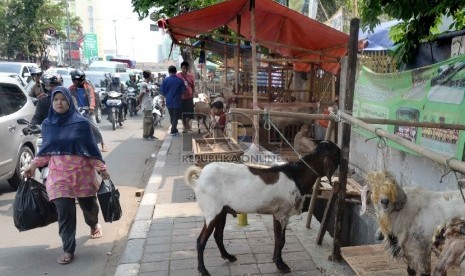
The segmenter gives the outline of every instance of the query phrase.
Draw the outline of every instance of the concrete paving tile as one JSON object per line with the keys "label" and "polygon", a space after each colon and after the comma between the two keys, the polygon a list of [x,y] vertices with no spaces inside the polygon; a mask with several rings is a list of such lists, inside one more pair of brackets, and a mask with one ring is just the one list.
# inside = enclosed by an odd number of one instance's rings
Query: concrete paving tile
{"label": "concrete paving tile", "polygon": [[164,252],[160,253],[152,253],[144,254],[142,259],[142,263],[150,262],[163,261],[170,260],[171,254],[170,252]]}
{"label": "concrete paving tile", "polygon": [[210,273],[211,275],[220,276],[230,276],[231,274],[229,266],[207,266],[206,264],[207,269]]}
{"label": "concrete paving tile", "polygon": [[273,256],[273,254],[269,252],[265,253],[261,253],[255,254],[254,255],[258,263],[265,263],[272,262]]}
{"label": "concrete paving tile", "polygon": [[247,238],[259,238],[268,237],[270,236],[268,232],[266,231],[249,231],[245,233]]}
{"label": "concrete paving tile", "polygon": [[283,252],[295,252],[306,251],[305,247],[299,242],[300,243],[290,243],[288,244],[286,239],[286,243],[283,249]]}
{"label": "concrete paving tile", "polygon": [[190,222],[180,223],[175,223],[174,225],[174,229],[190,229],[195,230],[200,232],[201,229],[198,229],[196,226],[196,222],[194,221]]}
{"label": "concrete paving tile", "polygon": [[150,230],[169,230],[173,229],[174,225],[174,223],[158,223],[156,222],[151,225]]}
{"label": "concrete paving tile", "polygon": [[[169,271],[154,271],[150,272],[145,272],[138,275],[140,276],[170,276]],[[128,275],[123,275],[126,276]]]}
{"label": "concrete paving tile", "polygon": [[199,230],[198,234],[194,234],[194,233],[188,235],[180,236],[173,236],[173,242],[191,242],[196,243],[197,237],[200,232]]}
{"label": "concrete paving tile", "polygon": [[135,276],[139,275],[140,267],[140,265],[136,263],[132,263],[134,264],[120,264],[117,269],[114,275],[117,276]]}
{"label": "concrete paving tile", "polygon": [[160,218],[153,218],[152,221],[152,225],[150,226],[154,226],[156,224],[162,224],[166,223],[169,224],[173,224],[174,222],[174,218],[164,217]]}
{"label": "concrete paving tile", "polygon": [[188,228],[176,229],[177,228],[173,229],[172,234],[174,236],[194,235],[198,235],[200,233],[199,229],[195,228]]}
{"label": "concrete paving tile", "polygon": [[245,232],[237,232],[225,231],[224,234],[224,240],[235,239],[246,239],[247,237]]}
{"label": "concrete paving tile", "polygon": [[260,271],[256,264],[246,264],[244,265],[231,265],[230,267],[231,275],[235,276],[236,275],[244,275],[259,274],[260,272]]}
{"label": "concrete paving tile", "polygon": [[172,230],[160,229],[156,229],[154,230],[149,230],[148,235],[146,236],[150,237],[154,237],[167,236],[171,236],[172,232]]}
{"label": "concrete paving tile", "polygon": [[[189,276],[198,275],[198,273],[197,268],[193,268],[191,269],[185,269],[170,271],[169,274],[171,276]],[[216,274],[211,274],[214,275],[216,276]]]}
{"label": "concrete paving tile", "polygon": [[122,264],[126,264],[137,263],[143,258],[143,250],[145,243],[145,239],[133,239],[127,241],[126,247],[120,259],[120,263]]}
{"label": "concrete paving tile", "polygon": [[304,260],[305,261],[300,260],[288,259],[288,261],[285,261],[288,265],[294,271],[304,271],[317,270],[317,268],[314,262],[310,259]]}
{"label": "concrete paving tile", "polygon": [[232,254],[236,256],[237,260],[237,261],[233,262],[229,262],[227,263],[231,266],[238,265],[252,264],[256,264],[257,263],[254,255],[249,253],[245,253],[247,254]]}
{"label": "concrete paving tile", "polygon": [[283,253],[283,259],[292,260],[311,260],[311,258],[309,254],[305,251],[301,251],[303,252],[295,252]]}
{"label": "concrete paving tile", "polygon": [[144,254],[151,253],[170,252],[171,250],[171,243],[165,243],[163,244],[156,244],[146,245],[145,247]]}
{"label": "concrete paving tile", "polygon": [[196,243],[194,239],[193,241],[185,242],[175,242],[171,243],[171,250],[174,251],[191,250],[196,250]]}
{"label": "concrete paving tile", "polygon": [[190,216],[188,217],[178,217],[174,218],[174,222],[177,223],[185,223],[198,221],[199,217],[197,216]]}
{"label": "concrete paving tile", "polygon": [[[263,263],[259,261],[258,266],[259,269],[261,274],[278,273],[279,273],[278,268],[277,270],[276,264],[272,262],[267,262]],[[271,259],[269,260],[271,261]]]}
{"label": "concrete paving tile", "polygon": [[148,237],[146,243],[147,245],[158,244],[171,243],[171,236],[156,236],[154,237]]}
{"label": "concrete paving tile", "polygon": [[195,250],[182,250],[178,251],[172,251],[171,254],[171,260],[179,260],[195,258],[196,260],[197,256],[197,251]]}
{"label": "concrete paving tile", "polygon": [[258,244],[251,246],[251,251],[255,254],[260,253],[264,253],[273,252],[274,250],[274,245],[269,244],[265,244],[261,245]]}
{"label": "concrete paving tile", "polygon": [[141,273],[159,271],[169,271],[169,269],[170,261],[159,261],[157,262],[142,263],[141,265],[140,270]]}
{"label": "concrete paving tile", "polygon": [[170,263],[170,271],[176,270],[187,269],[193,269],[197,270],[197,258],[190,258],[188,259],[179,259],[181,260],[172,259]]}

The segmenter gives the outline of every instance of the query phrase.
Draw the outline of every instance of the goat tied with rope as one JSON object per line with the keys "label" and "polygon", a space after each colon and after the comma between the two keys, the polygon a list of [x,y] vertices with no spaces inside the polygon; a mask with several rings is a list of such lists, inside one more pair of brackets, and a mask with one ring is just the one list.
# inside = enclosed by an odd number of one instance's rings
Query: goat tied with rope
{"label": "goat tied with rope", "polygon": [[459,191],[435,192],[409,186],[404,189],[399,185],[391,174],[385,171],[379,172],[369,172],[367,179],[367,184],[362,195],[362,215],[365,211],[367,194],[371,191],[371,197],[379,226],[377,233],[381,233],[380,237],[384,239],[386,248],[393,257],[404,259],[407,264],[408,275],[415,275],[417,271],[422,275],[430,275],[431,269],[431,241],[436,227],[445,221],[465,213],[465,206]]}
{"label": "goat tied with rope", "polygon": [[310,194],[317,178],[326,176],[329,180],[339,165],[340,159],[340,149],[335,143],[328,141],[319,141],[315,150],[298,161],[266,168],[251,167],[244,164],[239,164],[220,162],[209,163],[203,168],[192,166],[186,172],[186,182],[192,185],[199,205],[204,214],[205,223],[197,240],[198,268],[202,275],[210,275],[204,264],[204,252],[206,244],[214,230],[214,237],[223,259],[227,259],[232,262],[237,258],[226,251],[223,241],[223,235],[227,213],[234,216],[238,213],[250,213],[269,214],[273,215],[273,222],[275,237],[275,243],[273,259],[279,271],[287,273],[291,271],[287,264],[282,260],[282,252],[285,242],[285,231],[290,216],[301,213],[305,195]]}

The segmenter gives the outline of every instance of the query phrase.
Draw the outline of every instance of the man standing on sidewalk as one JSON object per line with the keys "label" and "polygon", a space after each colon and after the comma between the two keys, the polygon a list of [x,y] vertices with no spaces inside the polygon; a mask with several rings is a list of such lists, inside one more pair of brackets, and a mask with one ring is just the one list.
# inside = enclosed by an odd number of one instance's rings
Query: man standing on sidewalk
{"label": "man standing on sidewalk", "polygon": [[152,97],[151,92],[149,88],[149,84],[152,79],[152,75],[150,70],[143,70],[143,80],[140,84],[140,91],[138,97],[139,102],[144,115],[143,120],[143,138],[146,140],[153,140],[158,139],[154,135],[154,129],[152,111]]}
{"label": "man standing on sidewalk", "polygon": [[189,64],[186,60],[181,63],[181,71],[175,75],[180,78],[184,83],[186,87],[186,92],[182,96],[181,114],[182,118],[183,128],[184,126],[183,133],[191,130],[190,122],[193,118],[194,112],[194,100],[193,100],[195,93],[195,80],[193,75],[188,72]]}
{"label": "man standing on sidewalk", "polygon": [[160,88],[161,93],[166,99],[166,105],[168,109],[171,123],[171,127],[170,136],[179,136],[179,132],[177,128],[177,123],[180,118],[181,113],[182,97],[186,90],[186,86],[182,80],[176,76],[177,70],[175,66],[169,66],[168,70],[169,76],[163,82]]}

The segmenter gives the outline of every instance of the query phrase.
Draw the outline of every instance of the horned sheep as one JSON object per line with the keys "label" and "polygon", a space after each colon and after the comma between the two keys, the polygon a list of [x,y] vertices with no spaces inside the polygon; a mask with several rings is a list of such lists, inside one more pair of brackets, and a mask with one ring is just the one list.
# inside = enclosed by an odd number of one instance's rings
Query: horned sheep
{"label": "horned sheep", "polygon": [[386,247],[393,257],[406,259],[407,265],[407,269],[408,275],[415,275],[417,271],[422,275],[430,275],[431,271],[431,241],[436,227],[452,217],[463,215],[465,211],[462,199],[459,192],[438,192],[428,191],[413,187],[402,188],[390,173],[383,171],[369,173],[367,179],[367,188],[364,192],[371,191],[371,197],[376,213],[379,226],[378,230],[382,233]]}

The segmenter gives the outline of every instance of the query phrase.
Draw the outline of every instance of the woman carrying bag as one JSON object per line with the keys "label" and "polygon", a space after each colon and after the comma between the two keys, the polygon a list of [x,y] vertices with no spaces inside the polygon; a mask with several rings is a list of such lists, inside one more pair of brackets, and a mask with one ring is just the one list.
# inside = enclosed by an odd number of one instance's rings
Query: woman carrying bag
{"label": "woman carrying bag", "polygon": [[104,179],[110,178],[98,147],[94,139],[89,121],[76,110],[71,94],[67,88],[58,85],[52,92],[51,100],[52,104],[47,117],[42,124],[42,131],[43,145],[35,158],[25,171],[25,177],[32,177],[35,173],[35,169],[48,164],[49,172],[46,183],[46,187],[49,198],[56,206],[58,216],[59,234],[62,240],[64,253],[56,260],[61,264],[68,264],[73,261],[76,244],[76,210],[75,199],[77,199],[84,215],[85,223],[90,226],[91,238],[101,238],[102,230],[98,220],[99,207],[97,201],[96,194],[100,184],[98,180],[96,172]]}

